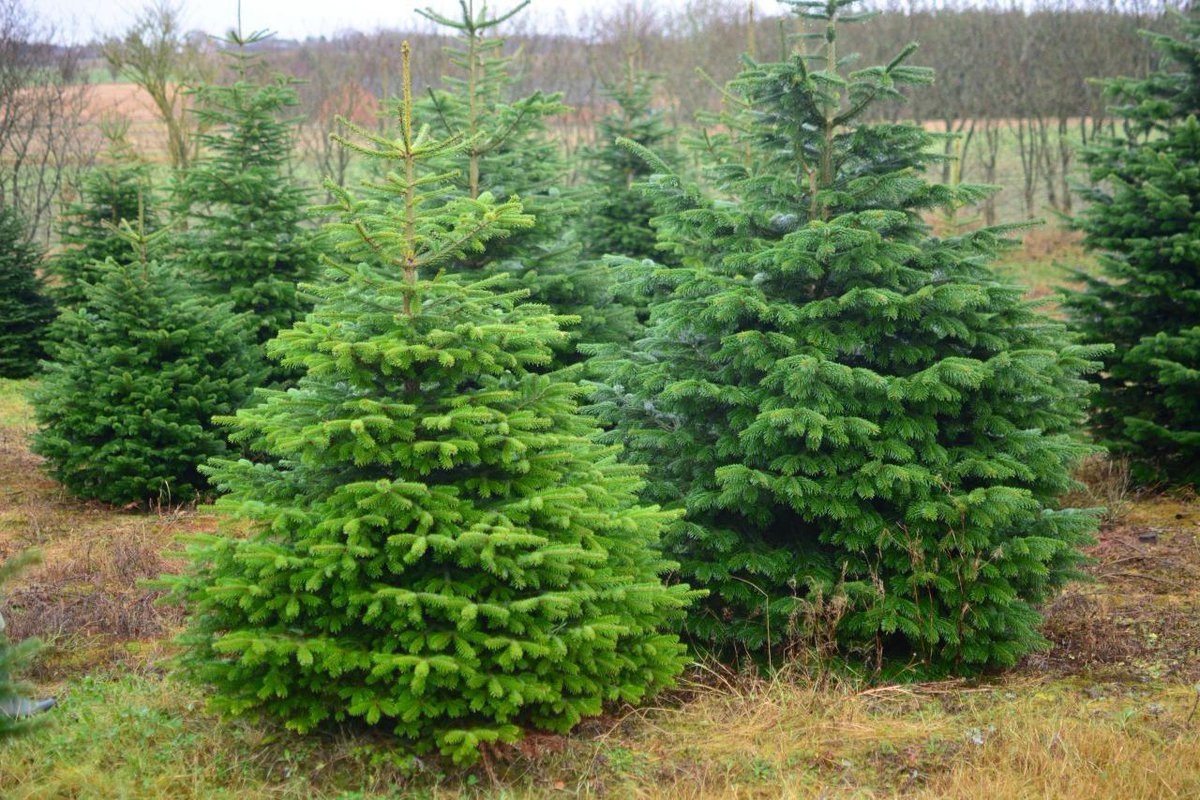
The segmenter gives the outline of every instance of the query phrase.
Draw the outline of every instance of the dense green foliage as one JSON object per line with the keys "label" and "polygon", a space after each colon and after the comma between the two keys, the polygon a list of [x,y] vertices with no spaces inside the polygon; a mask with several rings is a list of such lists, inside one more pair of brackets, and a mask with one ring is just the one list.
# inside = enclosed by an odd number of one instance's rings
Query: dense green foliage
{"label": "dense green foliage", "polygon": [[659,576],[673,566],[657,552],[658,535],[670,514],[636,502],[639,470],[617,463],[612,450],[593,443],[594,423],[576,411],[576,386],[535,373],[550,361],[553,344],[562,339],[557,316],[461,269],[464,257],[485,252],[488,244],[535,223],[516,201],[455,193],[421,168],[468,144],[455,136],[445,142],[411,126],[411,91],[404,92],[398,135],[377,136],[354,126],[346,146],[391,164],[391,171],[356,194],[331,186],[338,200],[327,232],[335,252],[329,281],[313,290],[319,299],[311,315],[268,345],[273,356],[306,372],[291,391],[260,390],[258,402],[230,420],[234,440],[273,458],[269,464],[220,460],[211,467],[235,535],[199,537],[191,547],[192,570],[169,581],[174,597],[191,607],[183,665],[192,676],[216,686],[219,706],[230,712],[263,714],[305,731],[327,720],[359,719],[388,726],[420,752],[434,749],[467,763],[493,743],[515,741],[527,725],[563,732],[610,700],[636,700],[668,684],[684,664],[684,650],[673,632],[690,595],[685,587],[664,587]]}
{"label": "dense green foliage", "polygon": [[63,208],[58,227],[61,249],[48,263],[48,272],[55,277],[54,298],[61,307],[75,307],[85,302],[87,285],[96,281],[101,267],[110,259],[120,263],[128,262],[135,254],[128,241],[114,232],[123,221],[149,232],[158,227],[149,165],[138,157],[119,130],[112,135],[105,160],[88,171],[82,179],[78,199]]}
{"label": "dense green foliage", "polygon": [[515,97],[513,59],[504,53],[505,41],[488,35],[530,4],[525,0],[506,12],[492,17],[486,4],[461,0],[461,17],[449,18],[430,11],[419,12],[432,21],[449,28],[456,35],[448,54],[458,73],[445,77],[445,89],[431,90],[420,111],[443,135],[460,137],[464,146],[426,165],[431,173],[452,173],[456,189],[474,199],[485,191],[500,199],[518,198],[534,223],[502,240],[490,242],[477,254],[467,254],[457,267],[480,276],[504,273],[529,292],[532,301],[546,304],[560,314],[580,317],[571,327],[571,336],[556,346],[556,364],[576,360],[575,342],[605,341],[628,327],[630,315],[610,294],[608,269],[581,259],[579,244],[570,241],[570,222],[580,212],[576,193],[566,191],[570,169],[559,142],[547,132],[547,119],[570,110],[562,104],[560,95],[537,92],[522,98]]}
{"label": "dense green foliage", "polygon": [[44,353],[42,341],[47,327],[55,316],[55,310],[37,271],[41,258],[41,250],[27,239],[28,233],[20,216],[9,206],[0,207],[0,377],[23,378],[31,375],[38,369],[38,362]]}
{"label": "dense green foliage", "polygon": [[663,111],[654,107],[654,90],[657,84],[655,78],[637,70],[630,64],[624,80],[606,85],[604,96],[616,106],[596,123],[598,144],[584,153],[587,200],[579,219],[578,237],[584,248],[584,256],[594,258],[614,254],[636,259],[650,258],[657,254],[657,237],[649,221],[655,214],[652,198],[639,185],[654,173],[654,166],[626,143],[633,143],[652,151],[660,162],[674,168],[679,162],[674,146],[675,131],[667,122]]}
{"label": "dense green foliage", "polygon": [[188,289],[186,280],[174,270],[147,257],[147,238],[131,235],[137,255],[126,263],[107,262],[97,283],[87,286],[83,305],[65,310],[51,328],[50,363],[33,399],[40,430],[34,435],[33,450],[47,459],[49,472],[75,495],[119,505],[187,502],[207,486],[198,466],[227,448],[211,417],[232,412],[246,398],[260,376],[252,350],[247,346],[248,326],[245,318],[233,315],[227,304],[216,305]]}
{"label": "dense green foliage", "polygon": [[[187,170],[178,189],[178,201],[189,225],[175,246],[184,271],[197,272],[217,300],[230,300],[236,313],[250,313],[260,345],[303,316],[309,306],[298,290],[298,283],[314,278],[319,270],[319,254],[312,234],[305,226],[307,195],[292,179],[295,121],[283,117],[298,101],[293,80],[283,77],[261,79],[262,64],[247,49],[265,40],[263,33],[245,37],[231,32],[223,54],[232,61],[233,82],[227,85],[205,84],[194,93],[195,111],[203,131],[198,136],[202,154]],[[286,373],[276,370],[273,379],[286,379]]]}
{"label": "dense green foliage", "polygon": [[1114,80],[1106,87],[1121,123],[1118,134],[1081,153],[1092,184],[1083,192],[1088,205],[1076,221],[1088,246],[1100,252],[1101,276],[1079,275],[1086,288],[1068,295],[1067,305],[1076,327],[1091,341],[1116,343],[1118,353],[1102,377],[1093,422],[1100,439],[1115,453],[1133,457],[1138,478],[1200,485],[1200,119],[1200,18],[1195,11],[1184,21],[1182,37],[1151,36],[1166,65],[1145,80]]}
{"label": "dense green foliage", "polygon": [[863,112],[933,78],[928,70],[907,65],[911,46],[889,64],[845,73],[837,48],[838,24],[851,0],[792,3],[822,28],[815,53],[749,66],[727,89],[730,112],[704,136],[705,189],[666,176],[655,177],[662,239],[682,266],[642,268],[639,288],[657,296],[647,337],[630,353],[607,352],[608,375],[596,408],[635,461],[650,464],[648,497],[688,511],[666,540],[686,579],[713,592],[690,619],[687,632],[699,643],[736,652],[824,643],[885,670],[911,668],[922,674],[1008,664],[1042,642],[1036,607],[1076,573],[1094,515],[1058,506],[1075,460],[1088,450],[1074,440],[1098,349],[1071,345],[1061,326],[1023,300],[1021,289],[997,279],[987,265],[1004,232],[987,229],[943,239],[931,235],[922,215],[985,197],[983,187],[937,185],[922,177],[940,149],[931,134],[913,124],[863,122]]}
{"label": "dense green foliage", "polygon": [[[36,639],[27,639],[20,642],[9,642],[5,631],[6,623],[0,615],[0,709],[16,707],[25,696],[28,688],[18,677],[41,646]],[[8,581],[37,558],[36,552],[27,551],[0,561],[0,593]],[[32,720],[9,715],[0,710],[0,742],[21,732],[32,724]]]}

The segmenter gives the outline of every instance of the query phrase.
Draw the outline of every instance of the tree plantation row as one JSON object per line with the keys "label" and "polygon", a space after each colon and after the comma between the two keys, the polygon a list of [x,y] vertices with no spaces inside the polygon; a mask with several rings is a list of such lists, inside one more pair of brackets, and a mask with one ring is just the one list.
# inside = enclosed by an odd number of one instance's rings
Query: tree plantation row
{"label": "tree plantation row", "polygon": [[802,28],[780,52],[764,49],[722,88],[723,106],[677,132],[656,102],[655,79],[631,65],[606,88],[614,108],[598,122],[597,144],[569,160],[548,125],[564,109],[559,95],[516,90],[513,63],[496,32],[528,4],[496,12],[464,0],[459,17],[423,12],[453,38],[438,88],[414,86],[413,52],[403,44],[385,127],[340,118],[331,142],[364,162],[362,181],[325,183],[329,203],[312,209],[294,177],[296,86],[263,63],[264,34],[231,33],[222,50],[230,79],[193,86],[196,150],[162,183],[118,131],[58,226],[65,246],[41,264],[10,207],[0,227],[0,372],[36,379],[34,447],[51,475],[77,497],[132,509],[215,499],[223,529],[186,539],[186,567],[156,584],[188,613],[174,668],[209,689],[215,707],[308,731],[346,720],[384,727],[413,750],[468,764],[533,730],[567,731],[613,702],[637,703],[670,686],[695,655],[769,667],[815,658],[830,669],[876,678],[918,679],[1004,668],[1045,644],[1038,609],[1077,576],[1101,510],[1067,503],[1078,461],[1103,450],[1129,458],[1141,483],[1195,486],[1200,474],[1200,268],[1196,200],[1200,179],[1200,17],[1174,19],[1176,35],[1146,33],[1163,68],[1105,85],[1115,125],[1082,151],[1084,208],[1073,222],[1103,266],[1050,310],[995,273],[992,262],[1024,226],[934,229],[928,221],[983,202],[996,188],[937,177],[953,150],[946,136],[882,112],[935,80],[902,39],[880,64],[855,59],[843,34],[875,23],[856,0],[790,0]]}

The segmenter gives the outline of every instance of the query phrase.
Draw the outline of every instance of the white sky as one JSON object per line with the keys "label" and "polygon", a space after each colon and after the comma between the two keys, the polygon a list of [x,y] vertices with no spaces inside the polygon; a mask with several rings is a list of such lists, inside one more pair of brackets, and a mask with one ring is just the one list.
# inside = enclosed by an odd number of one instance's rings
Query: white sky
{"label": "white sky", "polygon": [[[352,29],[369,31],[381,28],[406,28],[417,19],[413,9],[430,7],[440,12],[452,12],[458,9],[457,0],[241,0],[243,29],[247,31],[267,28],[286,38],[302,38]],[[124,30],[144,3],[140,0],[26,0],[40,17],[53,23],[69,40],[79,42]],[[621,4],[623,0],[533,0],[531,7],[524,12],[539,29],[556,29],[564,19],[568,23],[585,11],[598,11]],[[188,28],[219,34],[235,25],[238,0],[183,0],[184,17]],[[684,6],[687,0],[640,0],[647,7]],[[774,0],[756,0],[756,6],[766,12],[776,12],[781,6]],[[493,0],[488,6],[504,10],[510,9],[516,0]]]}

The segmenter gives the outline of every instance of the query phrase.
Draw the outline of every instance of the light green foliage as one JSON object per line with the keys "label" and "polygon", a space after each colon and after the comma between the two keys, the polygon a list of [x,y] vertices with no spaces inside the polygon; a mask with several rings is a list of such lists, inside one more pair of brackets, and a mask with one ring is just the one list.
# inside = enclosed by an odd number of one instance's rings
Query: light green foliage
{"label": "light green foliage", "polygon": [[1145,482],[1164,481],[1200,485],[1200,213],[1200,120],[1200,17],[1193,11],[1183,22],[1181,38],[1153,34],[1150,38],[1166,60],[1162,69],[1144,80],[1122,79],[1109,82],[1107,92],[1122,123],[1118,134],[1081,153],[1092,184],[1082,192],[1089,204],[1076,221],[1087,246],[1100,253],[1100,276],[1078,273],[1086,288],[1068,295],[1067,306],[1077,329],[1090,341],[1116,343],[1116,356],[1101,378],[1093,421],[1102,442],[1115,453],[1133,458],[1136,477]]}
{"label": "light green foliage", "polygon": [[21,218],[13,208],[0,206],[0,378],[25,378],[37,372],[38,361],[44,354],[42,340],[55,314],[55,309],[37,272],[42,255],[40,249],[28,240],[28,233]]}
{"label": "light green foliage", "polygon": [[571,336],[556,346],[558,366],[576,360],[575,343],[609,340],[611,327],[623,324],[621,308],[612,308],[607,271],[581,259],[578,245],[569,241],[571,219],[579,212],[577,198],[564,190],[570,169],[559,143],[548,133],[547,119],[570,110],[562,104],[560,95],[537,92],[523,98],[514,98],[514,59],[504,54],[505,41],[489,35],[529,5],[527,0],[504,13],[492,17],[486,4],[460,0],[461,16],[450,18],[428,10],[419,12],[432,21],[451,29],[457,35],[448,51],[455,73],[445,77],[446,89],[431,90],[420,105],[422,115],[443,135],[461,137],[465,145],[450,155],[428,162],[425,169],[433,173],[450,173],[456,190],[474,198],[485,192],[501,199],[518,198],[535,222],[500,241],[489,242],[478,254],[467,254],[455,268],[481,276],[505,273],[530,293],[531,300],[548,305],[560,314],[580,317],[571,325]]}
{"label": "light green foliage", "polygon": [[928,70],[907,65],[911,46],[888,64],[848,71],[837,49],[839,23],[856,18],[849,0],[792,3],[820,29],[812,56],[797,52],[781,63],[750,63],[727,90],[727,114],[695,140],[706,166],[703,190],[666,174],[654,177],[663,242],[682,266],[630,266],[643,293],[663,298],[652,307],[650,331],[632,352],[601,351],[608,374],[595,408],[634,461],[650,463],[649,497],[687,510],[667,539],[686,579],[713,591],[690,618],[687,632],[699,642],[729,652],[783,650],[791,646],[835,646],[841,657],[909,675],[968,671],[1014,661],[1042,643],[1036,607],[1075,574],[1095,516],[1058,506],[1073,464],[1087,449],[1074,438],[1099,349],[1072,345],[1061,326],[1022,299],[1020,289],[997,278],[986,263],[1002,244],[1003,230],[987,229],[942,239],[931,235],[922,215],[979,200],[987,189],[933,184],[924,177],[939,148],[932,134],[913,124],[864,122],[867,109],[933,79]]}
{"label": "light green foliage", "polygon": [[215,461],[210,472],[225,494],[219,505],[231,519],[229,535],[199,537],[190,548],[192,570],[166,582],[192,612],[183,665],[191,676],[214,685],[221,709],[279,719],[302,732],[330,720],[356,719],[387,726],[419,752],[435,749],[465,764],[495,743],[516,741],[527,726],[564,732],[608,701],[636,701],[669,684],[686,659],[673,632],[691,595],[685,586],[664,587],[659,576],[674,566],[657,552],[658,532],[673,515],[636,502],[640,470],[616,462],[613,450],[593,443],[594,423],[576,410],[577,386],[539,374],[562,337],[558,316],[461,268],[464,259],[487,251],[487,246],[535,223],[516,200],[466,196],[423,168],[471,145],[458,135],[442,140],[412,125],[406,49],[399,136],[378,136],[350,124],[343,144],[392,166],[386,177],[354,193],[330,185],[337,199],[327,231],[336,256],[313,313],[268,345],[273,356],[306,373],[291,391],[260,390],[259,401],[229,421],[234,439],[271,461]]}
{"label": "light green foliage", "polygon": [[107,262],[97,282],[86,287],[84,304],[65,310],[51,328],[50,363],[33,399],[40,430],[34,435],[33,450],[47,459],[49,472],[75,495],[117,505],[186,502],[204,490],[207,484],[197,467],[209,458],[226,452],[225,439],[212,421],[213,416],[232,413],[247,396],[261,375],[248,344],[247,320],[231,313],[228,304],[215,305],[190,290],[183,275],[149,257],[148,249],[165,231],[148,238],[125,227],[126,240],[136,254],[128,263]]}

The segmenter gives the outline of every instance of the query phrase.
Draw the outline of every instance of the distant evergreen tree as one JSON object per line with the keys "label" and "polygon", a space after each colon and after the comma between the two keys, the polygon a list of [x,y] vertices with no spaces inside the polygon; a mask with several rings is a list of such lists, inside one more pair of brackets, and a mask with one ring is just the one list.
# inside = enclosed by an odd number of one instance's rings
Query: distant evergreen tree
{"label": "distant evergreen tree", "polygon": [[1093,421],[1100,440],[1114,453],[1131,456],[1138,479],[1200,485],[1200,120],[1200,12],[1192,11],[1182,24],[1182,37],[1147,34],[1164,59],[1164,68],[1144,79],[1120,79],[1108,82],[1107,91],[1121,124],[1118,134],[1080,153],[1092,183],[1082,194],[1089,204],[1076,220],[1088,246],[1100,254],[1101,276],[1078,275],[1085,288],[1069,294],[1066,303],[1075,326],[1090,341],[1115,343],[1117,355],[1101,377]]}
{"label": "distant evergreen tree", "polygon": [[428,10],[417,12],[458,34],[449,50],[450,60],[460,73],[445,77],[446,89],[429,91],[420,113],[447,136],[460,136],[465,146],[425,166],[430,173],[455,172],[453,189],[474,198],[486,192],[500,199],[517,198],[536,221],[531,227],[487,244],[480,254],[469,254],[458,267],[482,276],[504,272],[529,291],[532,301],[547,304],[560,314],[580,316],[582,322],[572,325],[570,339],[557,346],[559,364],[576,359],[574,342],[606,340],[609,298],[605,272],[581,260],[578,246],[569,241],[571,220],[578,212],[577,198],[564,190],[570,169],[559,144],[547,131],[548,118],[569,111],[558,94],[535,93],[523,98],[514,98],[513,58],[503,55],[505,42],[488,34],[530,5],[524,0],[505,13],[490,17],[486,3],[460,0],[461,18],[449,18]]}
{"label": "distant evergreen tree", "polygon": [[97,283],[87,286],[84,304],[65,310],[52,327],[50,354],[53,361],[32,399],[40,428],[33,438],[33,450],[47,459],[49,473],[77,496],[117,505],[189,501],[205,488],[206,482],[197,469],[207,458],[226,452],[225,439],[212,421],[213,416],[234,412],[261,376],[253,352],[246,344],[248,321],[231,313],[228,304],[215,305],[190,290],[182,276],[149,257],[149,248],[165,231],[149,236],[135,234],[127,224],[124,234],[137,253],[128,263],[106,262]]}
{"label": "distant evergreen tree", "polygon": [[327,720],[359,719],[388,726],[420,752],[436,749],[460,762],[471,762],[492,743],[515,741],[525,725],[564,731],[611,699],[634,701],[669,683],[685,663],[678,637],[661,629],[677,625],[691,594],[683,587],[665,588],[658,577],[672,566],[657,550],[658,532],[671,515],[637,503],[638,470],[616,463],[612,451],[593,443],[594,424],[576,409],[578,387],[531,371],[546,364],[560,334],[557,316],[460,269],[463,258],[534,222],[515,200],[499,201],[488,192],[449,199],[444,183],[421,169],[467,144],[459,137],[441,141],[412,125],[407,44],[399,132],[380,137],[346,122],[356,139],[342,143],[393,168],[356,195],[334,186],[338,221],[328,226],[337,273],[314,291],[320,299],[309,317],[268,345],[273,356],[307,371],[291,391],[259,390],[260,401],[230,420],[234,439],[275,458],[268,464],[220,460],[211,469],[236,535],[197,537],[190,550],[193,567],[186,575],[163,579],[192,612],[183,665],[192,676],[215,685],[221,709],[276,718],[301,731]]}
{"label": "distant evergreen tree", "polygon": [[[280,76],[260,83],[261,62],[249,49],[270,37],[265,33],[229,32],[223,55],[231,61],[235,81],[227,85],[202,85],[195,93],[195,113],[199,118],[201,154],[185,173],[178,191],[181,211],[190,220],[176,247],[186,269],[197,273],[219,301],[231,300],[235,313],[251,313],[260,345],[304,316],[310,304],[298,292],[298,283],[312,279],[319,271],[319,257],[313,234],[304,227],[308,197],[291,177],[294,148],[295,120],[283,118],[298,102],[293,79]],[[287,372],[276,369],[271,380],[286,380]]]}
{"label": "distant evergreen tree", "polygon": [[123,220],[151,232],[158,227],[150,166],[139,158],[126,139],[128,124],[109,124],[104,131],[109,144],[105,161],[86,172],[80,187],[78,200],[64,207],[58,228],[62,249],[47,263],[47,271],[58,280],[52,292],[61,307],[76,307],[85,301],[87,285],[99,278],[98,269],[110,259],[122,264],[130,261],[135,255],[128,241],[113,232]]}
{"label": "distant evergreen tree", "polygon": [[1061,326],[1023,300],[1021,289],[997,279],[987,265],[1005,231],[992,228],[943,239],[931,236],[924,214],[987,196],[985,187],[935,185],[924,178],[938,148],[933,136],[917,125],[866,122],[874,104],[902,99],[901,88],[929,83],[931,71],[907,65],[911,46],[886,65],[845,73],[837,50],[839,23],[860,16],[845,10],[852,0],[792,1],[798,14],[821,25],[816,53],[749,66],[728,86],[730,113],[704,139],[707,191],[666,176],[656,178],[662,239],[681,259],[681,267],[647,267],[641,285],[646,293],[670,290],[652,309],[650,332],[630,355],[607,353],[609,377],[595,409],[627,446],[627,458],[650,465],[649,499],[685,508],[688,516],[667,535],[668,552],[681,560],[684,578],[712,592],[687,623],[690,636],[718,650],[761,653],[831,637],[845,658],[865,658],[884,671],[934,674],[1011,663],[1043,642],[1036,607],[1076,573],[1095,515],[1058,506],[1074,462],[1089,449],[1074,439],[1098,349],[1071,345]]}
{"label": "distant evergreen tree", "polygon": [[606,255],[621,255],[636,259],[653,258],[657,253],[657,237],[649,221],[656,215],[652,198],[639,185],[654,173],[654,166],[626,144],[630,142],[652,151],[661,162],[674,169],[679,163],[674,143],[675,131],[667,122],[663,110],[653,107],[656,78],[636,69],[631,61],[624,80],[605,85],[604,95],[616,106],[597,122],[597,145],[584,153],[587,199],[580,219],[578,236],[587,258],[599,258]]}
{"label": "distant evergreen tree", "polygon": [[[0,615],[0,743],[22,732],[32,724],[32,719],[11,713],[11,709],[19,708],[25,698],[28,687],[18,677],[41,647],[41,643],[34,639],[27,639],[20,642],[10,642],[5,631],[6,625],[4,618]],[[0,561],[0,590],[22,570],[37,559],[36,553],[27,551]]]}
{"label": "distant evergreen tree", "polygon": [[24,222],[15,210],[9,207],[0,207],[0,377],[25,378],[37,372],[39,359],[44,355],[42,341],[48,326],[55,316],[55,310],[37,271],[42,255],[40,249],[29,241]]}

